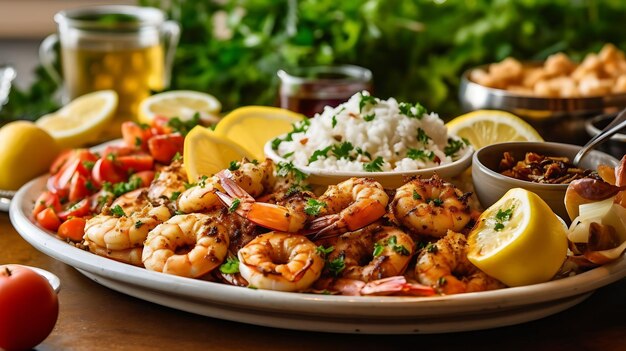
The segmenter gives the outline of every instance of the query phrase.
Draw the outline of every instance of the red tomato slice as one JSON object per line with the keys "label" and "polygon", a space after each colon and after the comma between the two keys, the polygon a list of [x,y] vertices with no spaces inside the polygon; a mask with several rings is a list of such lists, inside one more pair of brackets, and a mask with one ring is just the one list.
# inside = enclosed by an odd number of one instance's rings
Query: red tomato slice
{"label": "red tomato slice", "polygon": [[133,174],[133,177],[137,177],[141,178],[142,182],[142,187],[149,187],[152,182],[154,178],[156,172],[151,170],[148,170],[139,172]]}
{"label": "red tomato slice", "polygon": [[153,157],[147,154],[133,154],[135,155],[121,156],[116,158],[115,165],[128,174],[130,172],[134,173],[135,172],[145,171],[153,169],[154,161]]}
{"label": "red tomato slice", "polygon": [[88,196],[90,192],[87,186],[87,179],[79,173],[75,173],[70,182],[69,193],[69,201],[73,203],[82,199]]}
{"label": "red tomato slice", "polygon": [[95,183],[100,186],[105,182],[116,183],[124,181],[127,179],[126,174],[123,170],[118,170],[115,166],[114,162],[106,157],[104,157],[97,160],[92,170],[92,176]]}
{"label": "red tomato slice", "polygon": [[149,151],[156,161],[163,163],[170,163],[177,152],[182,156],[184,145],[184,137],[178,133],[173,133],[175,134],[159,135],[155,136],[148,140]]}
{"label": "red tomato slice", "polygon": [[113,195],[109,192],[104,190],[100,190],[100,191],[90,196],[88,199],[90,211],[96,213],[100,213],[104,205],[110,205],[113,201]]}
{"label": "red tomato slice", "polygon": [[37,214],[36,219],[39,224],[44,228],[52,231],[56,231],[59,227],[61,223],[61,221],[55,212],[52,208],[48,207],[43,210]]}
{"label": "red tomato slice", "polygon": [[47,208],[52,208],[56,213],[62,209],[60,202],[59,196],[52,192],[48,191],[44,191],[37,199],[32,212],[32,216],[35,217],[42,211]]}
{"label": "red tomato slice", "polygon": [[70,158],[74,156],[74,150],[72,149],[68,149],[70,150],[65,150],[60,153],[55,159],[50,167],[49,172],[53,175],[60,171],[61,169],[66,163]]}
{"label": "red tomato slice", "polygon": [[153,129],[153,135],[158,135],[169,134],[173,132],[172,128],[168,126],[169,120],[171,120],[167,117],[159,115],[155,116],[152,122],[151,126]]}
{"label": "red tomato slice", "polygon": [[133,147],[131,147],[124,145],[110,145],[105,148],[101,154],[101,158],[107,158],[111,159],[112,158],[114,159],[120,156],[124,156],[132,154],[136,151]]}
{"label": "red tomato slice", "polygon": [[152,131],[149,127],[145,128],[136,123],[131,121],[127,121],[122,124],[121,129],[123,138],[127,146],[136,149],[140,149],[148,152],[148,147],[147,142],[152,136]]}
{"label": "red tomato slice", "polygon": [[58,213],[57,217],[64,221],[72,217],[82,217],[86,216],[90,214],[90,202],[88,198],[85,198],[71,206],[65,210]]}

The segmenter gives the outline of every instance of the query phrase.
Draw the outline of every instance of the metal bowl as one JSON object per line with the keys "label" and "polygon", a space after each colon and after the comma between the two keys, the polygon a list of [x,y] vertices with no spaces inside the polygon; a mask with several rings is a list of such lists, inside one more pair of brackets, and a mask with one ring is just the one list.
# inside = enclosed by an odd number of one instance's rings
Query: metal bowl
{"label": "metal bowl", "polygon": [[[616,112],[626,106],[626,94],[616,94],[601,96],[566,98],[555,98],[539,97],[516,94],[506,90],[487,87],[470,80],[468,75],[475,69],[487,69],[489,65],[483,65],[466,71],[462,74],[459,97],[462,108],[467,111],[482,109],[496,109],[508,111],[523,118],[537,129],[544,139],[551,141],[570,143],[582,145],[590,138],[585,130],[585,121],[599,114],[606,114]],[[524,63],[531,66],[538,63]]]}
{"label": "metal bowl", "polygon": [[[626,154],[626,129],[622,129],[621,132],[613,136],[607,141],[597,147],[597,148],[614,156],[620,159]],[[598,134],[604,128],[608,125],[612,119],[616,117],[615,113],[607,114],[599,115],[586,121],[585,126],[587,133],[592,137]]]}

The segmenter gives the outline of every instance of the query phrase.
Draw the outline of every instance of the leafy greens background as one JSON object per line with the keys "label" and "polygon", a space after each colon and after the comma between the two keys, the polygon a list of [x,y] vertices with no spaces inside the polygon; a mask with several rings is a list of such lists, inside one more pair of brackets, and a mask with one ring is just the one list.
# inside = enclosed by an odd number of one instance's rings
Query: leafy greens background
{"label": "leafy greens background", "polygon": [[[400,101],[419,102],[447,119],[460,113],[457,97],[460,75],[467,68],[513,56],[520,59],[544,59],[550,54],[563,51],[578,59],[588,52],[598,51],[604,43],[611,42],[622,49],[626,48],[623,21],[626,16],[626,0],[374,0],[361,1],[313,0],[228,0],[213,1],[173,0],[139,0],[140,5],[160,7],[181,24],[183,31],[175,62],[171,89],[191,89],[211,93],[221,100],[226,111],[247,104],[273,105],[276,101],[277,69],[303,65],[350,63],[370,68],[374,74],[375,95],[383,98],[394,96]],[[0,114],[0,118],[35,118],[57,107],[52,99],[54,86],[40,68],[37,82],[27,91],[12,91],[10,102]]]}

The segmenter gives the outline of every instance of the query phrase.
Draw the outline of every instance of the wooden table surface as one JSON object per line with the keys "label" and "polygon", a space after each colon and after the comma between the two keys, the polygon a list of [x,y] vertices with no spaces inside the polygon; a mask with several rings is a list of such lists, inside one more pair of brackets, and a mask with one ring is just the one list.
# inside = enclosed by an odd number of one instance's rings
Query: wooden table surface
{"label": "wooden table surface", "polygon": [[626,278],[598,290],[587,300],[565,311],[543,319],[514,326],[471,332],[423,335],[359,335],[293,331],[255,326],[205,317],[175,310],[122,294],[93,282],[68,265],[42,254],[21,238],[12,226],[7,213],[0,213],[0,264],[15,263],[43,268],[56,274],[61,280],[59,319],[51,335],[35,349],[40,350],[193,350],[197,349],[216,350],[377,350],[407,347],[412,350],[471,350],[475,349],[488,350],[626,350]]}

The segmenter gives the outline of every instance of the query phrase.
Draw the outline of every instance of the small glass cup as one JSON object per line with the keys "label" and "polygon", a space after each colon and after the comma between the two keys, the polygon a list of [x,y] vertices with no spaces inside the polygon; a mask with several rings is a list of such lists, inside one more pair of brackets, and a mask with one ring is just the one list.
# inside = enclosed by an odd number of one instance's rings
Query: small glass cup
{"label": "small glass cup", "polygon": [[289,71],[279,70],[277,74],[280,79],[279,98],[279,106],[312,118],[316,113],[321,113],[325,106],[335,107],[346,101],[355,93],[365,90],[369,91],[373,88],[372,79],[372,73],[369,69],[352,65],[339,65],[335,66],[321,66],[301,67]]}
{"label": "small glass cup", "polygon": [[[43,41],[40,47],[40,61],[49,74],[63,89],[63,102],[66,103],[75,98],[93,91],[111,89],[118,93],[119,99],[116,118],[109,132],[119,135],[119,125],[122,121],[137,118],[139,103],[153,92],[163,90],[169,85],[171,68],[180,34],[180,27],[175,21],[166,21],[164,12],[156,8],[119,5],[103,5],[71,9],[59,12],[53,17],[58,26],[58,34],[52,34]],[[54,47],[60,43],[60,51],[61,73],[56,70],[54,64],[57,55]]]}

